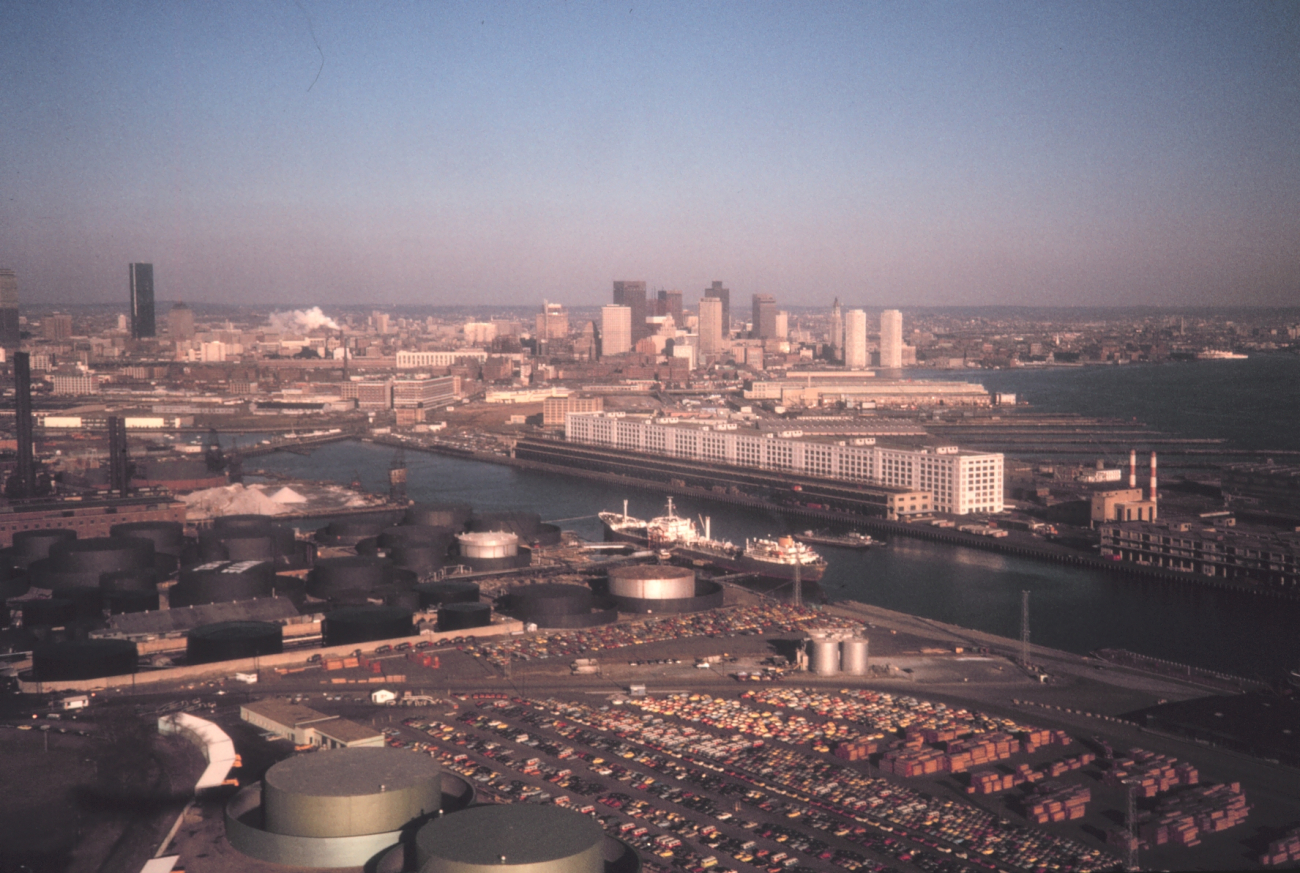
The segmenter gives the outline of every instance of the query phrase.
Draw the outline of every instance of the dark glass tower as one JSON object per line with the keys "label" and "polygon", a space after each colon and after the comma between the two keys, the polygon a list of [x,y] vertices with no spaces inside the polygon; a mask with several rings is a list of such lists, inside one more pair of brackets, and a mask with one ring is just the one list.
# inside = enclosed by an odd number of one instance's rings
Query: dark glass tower
{"label": "dark glass tower", "polygon": [[0,347],[11,353],[16,351],[20,345],[19,305],[16,274],[10,269],[0,269]]}
{"label": "dark glass tower", "polygon": [[628,306],[631,310],[631,339],[633,344],[650,334],[649,328],[646,321],[647,313],[647,306],[646,283],[642,281],[614,281],[613,286],[613,304],[621,306]]}
{"label": "dark glass tower", "polygon": [[131,329],[133,339],[151,338],[156,336],[154,297],[153,268],[150,263],[132,263],[129,268],[130,283]]}

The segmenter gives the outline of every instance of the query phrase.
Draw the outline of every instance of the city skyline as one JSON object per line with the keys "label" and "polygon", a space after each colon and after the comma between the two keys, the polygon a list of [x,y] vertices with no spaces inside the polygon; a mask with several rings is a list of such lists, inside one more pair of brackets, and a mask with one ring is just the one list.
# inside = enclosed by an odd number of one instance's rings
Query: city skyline
{"label": "city skyline", "polygon": [[0,264],[19,275],[24,303],[119,300],[121,264],[145,260],[166,272],[159,298],[240,303],[527,304],[546,298],[581,306],[606,303],[614,276],[641,276],[649,291],[683,289],[688,305],[719,276],[740,295],[773,294],[783,308],[828,304],[835,295],[858,306],[1286,304],[1300,287],[1300,68],[1292,48],[1300,13],[1287,3],[913,6],[733,6],[552,9],[538,6],[392,7],[368,16],[347,5],[75,7],[59,3],[13,8],[0,25],[11,51],[4,60],[9,176],[0,222],[6,229]]}

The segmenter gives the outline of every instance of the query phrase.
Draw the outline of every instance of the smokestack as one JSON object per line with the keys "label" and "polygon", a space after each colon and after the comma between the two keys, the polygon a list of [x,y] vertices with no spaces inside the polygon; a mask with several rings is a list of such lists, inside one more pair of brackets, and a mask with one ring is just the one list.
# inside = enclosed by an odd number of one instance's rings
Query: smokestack
{"label": "smokestack", "polygon": [[15,483],[14,496],[21,498],[35,497],[35,473],[30,364],[29,352],[15,352],[13,359],[15,383],[15,408],[17,439],[17,462],[14,475]]}
{"label": "smokestack", "polygon": [[1152,451],[1150,458],[1150,485],[1149,500],[1154,504],[1157,499],[1157,463],[1156,452]]}
{"label": "smokestack", "polygon": [[1134,448],[1130,453],[1129,482],[1128,487],[1131,489],[1137,489],[1136,458],[1136,451]]}

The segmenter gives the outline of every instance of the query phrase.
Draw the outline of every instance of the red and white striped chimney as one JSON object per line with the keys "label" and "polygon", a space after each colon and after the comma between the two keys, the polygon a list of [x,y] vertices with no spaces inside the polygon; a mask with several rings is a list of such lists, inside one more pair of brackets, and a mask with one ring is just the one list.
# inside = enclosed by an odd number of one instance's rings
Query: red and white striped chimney
{"label": "red and white striped chimney", "polygon": [[1149,500],[1154,504],[1157,499],[1157,461],[1156,452],[1152,451],[1150,458],[1150,485]]}
{"label": "red and white striped chimney", "polygon": [[1136,450],[1132,449],[1130,453],[1129,482],[1128,487],[1131,489],[1137,489],[1136,458]]}

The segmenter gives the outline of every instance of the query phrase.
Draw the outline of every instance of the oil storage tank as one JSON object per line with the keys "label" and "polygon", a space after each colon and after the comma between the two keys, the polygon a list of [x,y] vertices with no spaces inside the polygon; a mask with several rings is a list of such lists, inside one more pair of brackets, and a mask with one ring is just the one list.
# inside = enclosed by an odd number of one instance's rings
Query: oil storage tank
{"label": "oil storage tank", "polygon": [[53,528],[51,529],[20,531],[14,533],[11,548],[6,551],[11,562],[17,567],[27,567],[31,562],[49,557],[50,550],[55,544],[64,543],[77,539],[76,530]]}
{"label": "oil storage tank", "polygon": [[30,585],[27,572],[19,567],[7,565],[0,565],[0,600],[6,600],[12,597],[18,597],[28,592]]}
{"label": "oil storage tank", "polygon": [[145,570],[120,570],[101,574],[99,584],[104,604],[113,614],[150,611],[158,609],[159,605],[158,582],[158,574],[155,569]]}
{"label": "oil storage tank", "polygon": [[392,564],[383,559],[367,556],[350,556],[318,560],[310,572],[306,592],[314,597],[328,600],[352,593],[364,593],[392,583],[394,578]]}
{"label": "oil storage tank", "polygon": [[187,635],[187,663],[199,664],[241,659],[281,653],[283,649],[283,630],[280,625],[270,622],[242,621],[229,621],[205,625],[192,629]]}
{"label": "oil storage tank", "polygon": [[813,673],[822,676],[828,676],[838,674],[840,667],[840,650],[839,641],[832,635],[813,635],[810,644],[810,668]]}
{"label": "oil storage tank", "polygon": [[490,626],[491,622],[491,606],[486,603],[448,603],[440,606],[437,613],[437,626],[439,631],[451,631]]}
{"label": "oil storage tank", "polygon": [[434,574],[447,564],[447,545],[415,541],[395,545],[389,548],[388,555],[394,566],[413,572],[418,576],[426,576]]}
{"label": "oil storage tank", "polygon": [[454,503],[418,503],[411,506],[406,510],[404,524],[450,527],[458,531],[464,530],[467,522],[474,513],[470,504]]}
{"label": "oil storage tank", "polygon": [[508,873],[514,869],[523,873],[604,873],[605,835],[599,823],[589,816],[556,806],[516,803],[512,804],[477,806],[435,819],[419,829],[415,841],[417,869],[422,873]]}
{"label": "oil storage tank", "polygon": [[563,584],[535,584],[513,587],[507,590],[498,603],[501,609],[516,618],[547,628],[580,628],[605,624],[617,619],[617,609],[610,603],[596,598],[588,587]]}
{"label": "oil storage tank", "polygon": [[425,609],[451,603],[478,603],[480,598],[480,589],[477,583],[466,581],[448,580],[435,582],[422,583],[415,586],[420,609]]}
{"label": "oil storage tank", "polygon": [[281,865],[322,868],[361,867],[402,840],[403,830],[411,830],[446,806],[441,768],[430,758],[383,747],[358,747],[328,750],[288,758],[269,768],[261,784],[247,787],[232,798],[226,809],[226,834],[232,845],[246,855]]}
{"label": "oil storage tank", "polygon": [[174,607],[245,600],[269,596],[275,574],[273,565],[269,562],[243,562],[217,561],[199,565],[182,571],[179,580],[169,593],[170,605]]}
{"label": "oil storage tank", "polygon": [[528,566],[531,561],[531,551],[520,546],[519,536],[509,532],[468,532],[456,535],[459,554],[458,562],[477,571],[509,569]]}
{"label": "oil storage tank", "polygon": [[[148,539],[130,538],[101,537],[55,543],[51,548],[49,560],[53,570],[60,572],[92,572],[96,574],[121,570],[147,569],[155,566],[153,543]],[[98,585],[98,574],[94,583]]]}
{"label": "oil storage tank", "polygon": [[841,641],[841,671],[846,674],[855,675],[866,675],[868,671],[869,640],[865,637],[854,636],[846,638]]}
{"label": "oil storage tank", "polygon": [[540,516],[536,513],[521,511],[498,511],[475,514],[466,524],[466,530],[473,532],[505,532],[514,533],[521,541],[530,542],[540,526]]}
{"label": "oil storage tank", "polygon": [[722,586],[708,580],[697,580],[693,569],[666,565],[637,565],[612,568],[608,575],[608,592],[614,599],[620,610],[625,612],[670,614],[692,612],[719,607],[723,604]]}
{"label": "oil storage tank", "polygon": [[184,527],[180,522],[160,521],[144,521],[118,524],[110,527],[110,536],[114,538],[137,538],[150,540],[154,545],[155,552],[170,555],[179,559],[185,547]]}
{"label": "oil storage tank", "polygon": [[33,680],[42,682],[93,679],[135,673],[138,657],[135,643],[124,640],[84,640],[39,644],[33,650]]}
{"label": "oil storage tank", "polygon": [[386,527],[391,523],[392,515],[369,515],[339,518],[330,520],[326,526],[315,533],[315,539],[322,544],[352,546],[365,539],[376,537]]}
{"label": "oil storage tank", "polygon": [[413,613],[409,610],[392,606],[369,605],[336,609],[326,614],[322,622],[322,633],[325,646],[347,645],[415,635]]}

